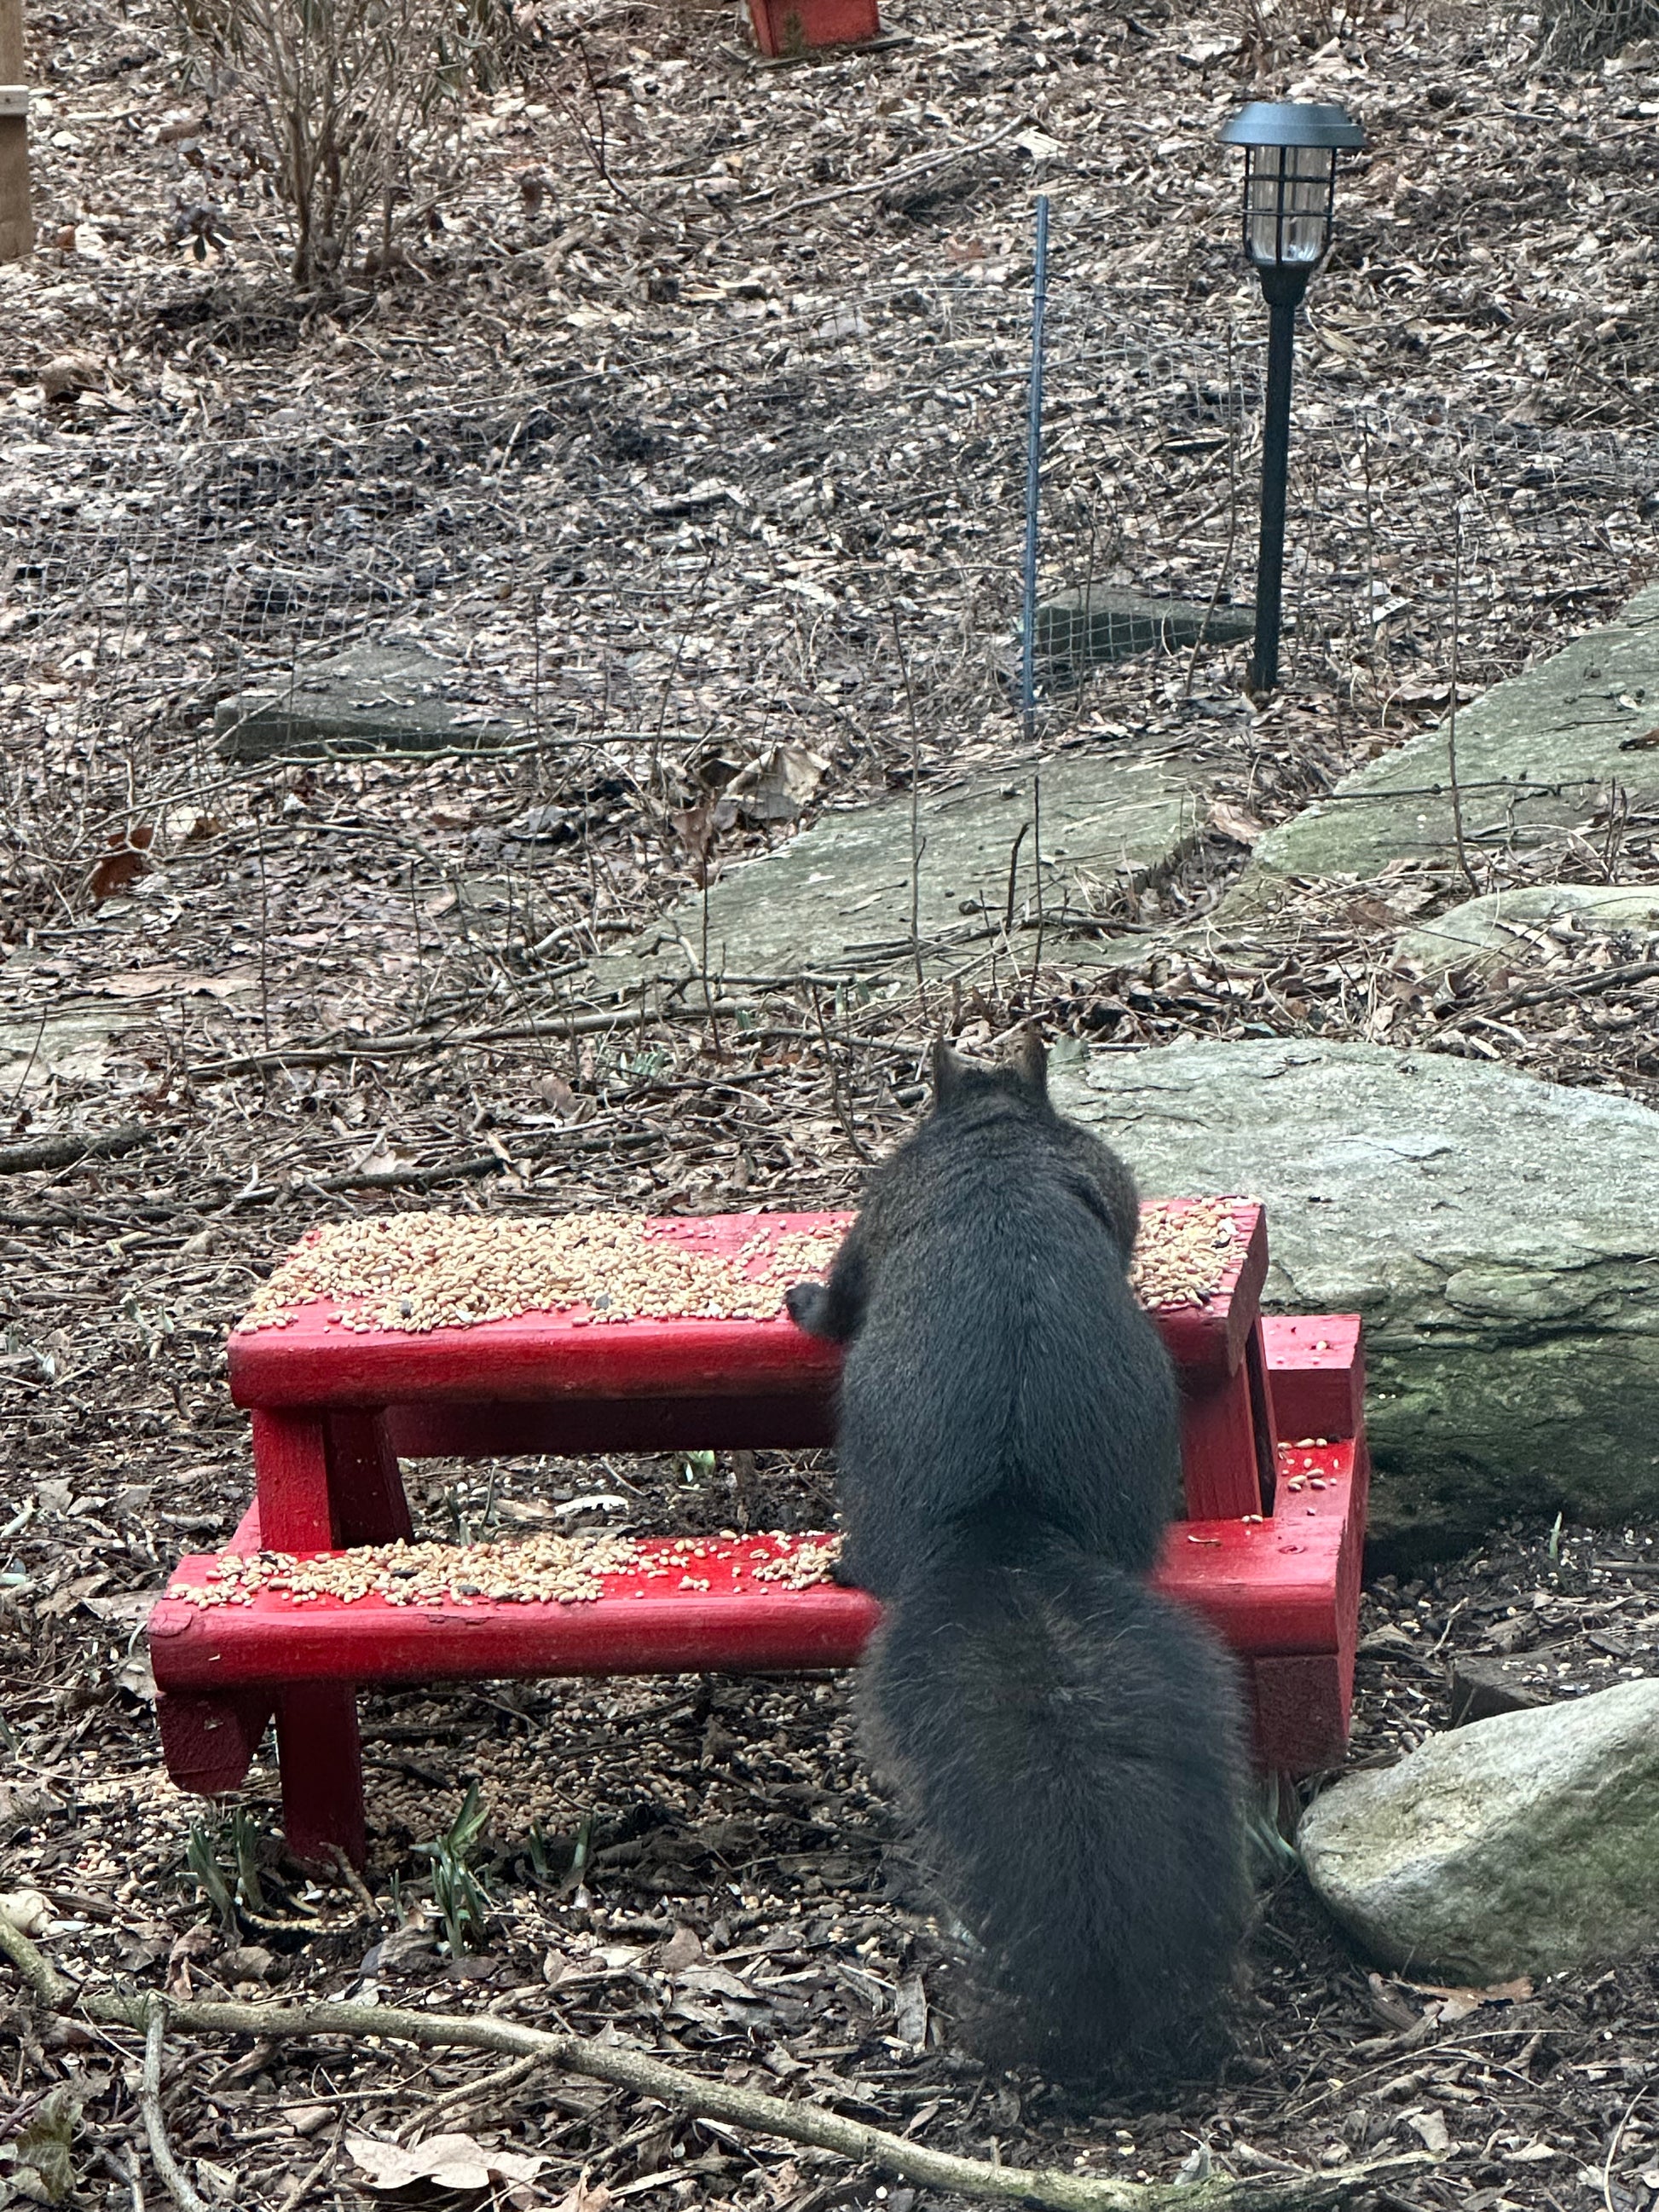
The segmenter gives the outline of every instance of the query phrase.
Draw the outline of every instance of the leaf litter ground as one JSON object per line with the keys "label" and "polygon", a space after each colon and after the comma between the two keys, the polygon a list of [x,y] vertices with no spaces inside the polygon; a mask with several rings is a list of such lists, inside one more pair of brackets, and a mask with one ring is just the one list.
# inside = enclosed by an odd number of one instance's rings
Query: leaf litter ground
{"label": "leaf litter ground", "polygon": [[[1459,684],[1501,677],[1620,602],[1652,560],[1656,58],[1644,48],[1580,78],[1536,71],[1516,29],[1480,9],[1211,21],[992,9],[893,20],[910,44],[803,70],[756,70],[717,15],[641,7],[520,10],[526,51],[478,113],[442,227],[386,288],[297,303],[269,277],[276,232],[238,89],[180,70],[157,13],[62,9],[35,76],[43,254],[3,280],[11,330],[3,1012],[18,1136],[136,1125],[132,1153],[6,1185],[3,1390],[12,1446],[0,1615],[9,1768],[0,1798],[0,1887],[41,1892],[58,1958],[156,1987],[380,1994],[616,2033],[969,2152],[1168,2179],[1200,2151],[1238,2173],[1425,2142],[1450,2161],[1399,2201],[1493,2211],[1659,2198],[1650,2081],[1659,1996],[1650,1960],[1525,1992],[1437,1993],[1370,1979],[1290,1875],[1267,1892],[1227,2074],[1173,2094],[1075,2101],[963,2061],[950,2034],[951,1947],[857,1756],[842,1680],[541,1684],[368,1701],[373,1898],[308,1887],[276,1853],[269,1770],[208,1839],[260,1885],[234,1929],[203,1903],[186,1853],[204,1811],[161,1775],[137,1624],[178,1553],[226,1537],[249,1486],[246,1431],[224,1395],[223,1335],[277,1254],[314,1221],[407,1203],[507,1211],[839,1204],[918,1103],[925,1038],[943,1019],[980,1044],[1028,1014],[1126,1048],[1190,1033],[1382,1036],[1653,1099],[1654,942],[1638,933],[1519,938],[1499,971],[1431,978],[1391,957],[1391,936],[1468,894],[1455,871],[1405,865],[1194,955],[1184,943],[1259,833],[1449,697],[1455,540]],[[1237,654],[1144,659],[1047,707],[1039,750],[1152,731],[1209,765],[1210,824],[1162,881],[1102,884],[1094,926],[1146,936],[1139,959],[1079,977],[1022,900],[988,968],[919,999],[905,978],[710,991],[628,1027],[574,994],[588,957],[821,808],[1008,761],[1016,735],[1000,669],[1012,625],[1030,191],[1064,173],[1045,580],[1246,592],[1258,317],[1234,259],[1231,178],[1210,143],[1260,64],[1268,88],[1348,100],[1376,146],[1343,180],[1344,244],[1316,300],[1297,418],[1303,545],[1286,691],[1261,714],[1240,703]],[[205,2193],[255,2205],[353,2203],[392,2141],[469,2140],[428,2161],[440,2201],[475,2201],[480,2157],[511,2202],[822,2208],[878,2198],[874,2179],[545,2075],[488,2086],[489,2063],[364,2047],[173,2045],[168,2124]],[[1480,1660],[1559,1696],[1654,1669],[1659,1631],[1650,1531],[1519,1531],[1366,1594],[1353,1761],[1388,1759],[1449,1719],[1454,1670]],[[382,623],[465,657],[457,714],[514,714],[537,742],[499,760],[224,766],[209,734],[221,698]],[[820,1457],[422,1468],[416,1517],[432,1535],[826,1526],[834,1476]],[[82,2102],[83,2195],[130,2201],[90,2152],[135,2142],[129,2051],[116,2039],[42,2051],[15,2004],[10,2136],[65,2081]],[[1659,879],[1653,785],[1633,771],[1547,859],[1483,854],[1487,881]],[[477,1785],[485,1906],[477,1952],[447,1959],[422,1904],[429,1858]],[[134,1014],[85,1068],[45,1080],[30,1042],[65,1004]]]}

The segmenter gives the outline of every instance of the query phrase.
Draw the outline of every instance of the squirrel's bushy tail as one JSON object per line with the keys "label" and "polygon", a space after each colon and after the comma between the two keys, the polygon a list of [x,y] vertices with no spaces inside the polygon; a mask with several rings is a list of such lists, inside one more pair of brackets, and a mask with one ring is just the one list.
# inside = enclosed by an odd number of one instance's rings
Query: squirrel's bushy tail
{"label": "squirrel's bushy tail", "polygon": [[866,1666],[866,1694],[878,1761],[890,1770],[932,1856],[943,1894],[985,1947],[986,2029],[997,2057],[1025,2058],[1054,2075],[1086,2075],[1121,2055],[1167,2062],[1209,2030],[1237,1957],[1247,1907],[1243,1795],[1246,1764],[1241,1695],[1229,1656],[1192,1614],[1058,1535],[984,1524],[948,1536],[893,1598]]}

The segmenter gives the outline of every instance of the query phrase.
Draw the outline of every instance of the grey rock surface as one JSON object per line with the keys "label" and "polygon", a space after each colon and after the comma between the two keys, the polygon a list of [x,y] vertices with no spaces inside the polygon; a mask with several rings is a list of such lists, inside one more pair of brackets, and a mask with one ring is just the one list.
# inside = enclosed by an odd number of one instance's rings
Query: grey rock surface
{"label": "grey rock surface", "polygon": [[1533,957],[1533,939],[1558,923],[1580,933],[1626,931],[1645,937],[1659,931],[1659,884],[1598,885],[1559,884],[1520,886],[1468,901],[1401,935],[1395,951],[1429,969],[1468,964],[1490,969],[1502,965],[1506,957]]}
{"label": "grey rock surface", "polygon": [[1131,1161],[1147,1195],[1239,1192],[1263,1199],[1269,1215],[1269,1306],[1297,1312],[1360,1311],[1366,1324],[1368,1429],[1376,1461],[1370,1527],[1398,1552],[1444,1551],[1473,1540],[1504,1515],[1561,1509],[1599,1522],[1659,1510],[1659,1114],[1618,1097],[1554,1086],[1484,1064],[1375,1046],[1277,1040],[1234,1044],[1198,1041],[1128,1055],[1097,1052],[1056,1069],[1052,1084],[1061,1109],[1097,1127]]}
{"label": "grey rock surface", "polygon": [[1036,654],[1050,684],[1078,680],[1091,665],[1112,663],[1160,646],[1167,649],[1187,648],[1201,638],[1216,645],[1251,636],[1254,628],[1254,608],[1154,595],[1097,583],[1062,592],[1037,606],[1033,626]]}
{"label": "grey rock surface", "polygon": [[[182,1032],[189,1036],[193,1051],[215,1050],[228,1042],[236,1021],[258,1007],[258,970],[238,965],[213,976],[167,968],[116,969],[103,991],[53,992],[37,1012],[26,1006],[0,1018],[0,1087],[6,1095],[29,1095],[56,1081],[100,1081],[120,1065],[135,1066],[142,1041],[163,1030],[175,1049]],[[42,987],[52,993],[51,969],[40,955],[18,948],[5,963],[9,985],[27,985],[31,969],[43,969]]]}
{"label": "grey rock surface", "polygon": [[[911,973],[911,811],[908,794],[826,815],[777,853],[736,866],[710,890],[708,916],[708,968],[728,980],[809,973],[902,975]],[[1144,878],[1180,853],[1203,819],[1197,793],[1208,770],[1151,748],[1121,745],[1066,754],[1042,763],[1041,836],[1045,956],[1080,966],[1121,957],[1121,940],[1092,934],[1066,916],[1087,915],[1097,887]],[[993,959],[1029,961],[1035,946],[1037,854],[1030,763],[921,794],[919,929],[926,965],[934,972],[988,968]],[[695,899],[596,968],[596,979],[611,984],[696,973],[702,937],[702,902]],[[1015,929],[1004,937],[1012,865]]]}
{"label": "grey rock surface", "polygon": [[[1487,839],[1527,850],[1560,843],[1566,830],[1589,817],[1600,787],[1611,780],[1646,789],[1659,782],[1659,755],[1620,748],[1659,720],[1659,585],[1639,592],[1615,622],[1586,634],[1545,662],[1492,689],[1456,718],[1456,757],[1466,838],[1474,846]],[[1255,849],[1249,871],[1226,904],[1233,911],[1271,902],[1274,884],[1286,877],[1373,876],[1395,856],[1451,862],[1455,851],[1446,728],[1419,736],[1343,780],[1328,797],[1269,833]]]}
{"label": "grey rock surface", "polygon": [[1533,1711],[1503,1714],[1430,1739],[1392,1768],[1349,1776],[1326,1790],[1304,1814],[1297,1839],[1310,1883],[1331,1911],[1378,1962],[1432,1983],[1474,1985],[1614,1964],[1659,1940],[1659,1680],[1643,1680]]}
{"label": "grey rock surface", "polygon": [[414,641],[358,645],[329,659],[299,665],[286,685],[254,688],[219,703],[215,720],[219,751],[228,760],[258,761],[277,756],[320,757],[336,753],[422,751],[449,748],[494,750],[522,738],[523,729],[493,714],[467,696],[469,680],[465,673]]}

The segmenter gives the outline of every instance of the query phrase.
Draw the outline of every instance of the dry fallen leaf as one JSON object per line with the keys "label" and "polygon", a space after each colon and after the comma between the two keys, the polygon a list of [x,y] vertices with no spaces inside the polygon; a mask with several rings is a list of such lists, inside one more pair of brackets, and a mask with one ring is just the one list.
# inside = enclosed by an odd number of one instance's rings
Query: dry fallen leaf
{"label": "dry fallen leaf", "polygon": [[216,976],[165,966],[114,972],[89,987],[95,994],[136,1000],[201,995],[223,1000],[252,988],[257,981],[257,969],[233,970]]}
{"label": "dry fallen leaf", "polygon": [[1220,799],[1212,803],[1209,811],[1209,824],[1221,835],[1234,842],[1247,847],[1252,846],[1266,833],[1266,825],[1248,811],[1236,807]]}
{"label": "dry fallen leaf", "polygon": [[1437,2155],[1446,2153],[1450,2148],[1450,2137],[1444,2117],[1437,2109],[1430,2108],[1406,2115],[1406,2122],[1431,2153]]}
{"label": "dry fallen leaf", "polygon": [[738,817],[757,823],[795,818],[817,792],[828,770],[828,761],[799,745],[781,743],[772,744],[729,782],[722,796],[722,807],[731,805]]}
{"label": "dry fallen leaf", "polygon": [[1471,2009],[1484,2004],[1525,2002],[1534,1993],[1532,1980],[1524,1976],[1500,1983],[1477,1986],[1421,1984],[1414,1983],[1405,1984],[1420,1996],[1461,2002]]}
{"label": "dry fallen leaf", "polygon": [[60,355],[47,362],[41,371],[40,380],[42,393],[49,402],[73,397],[101,380],[101,371],[98,364],[86,353]]}
{"label": "dry fallen leaf", "polygon": [[88,887],[94,900],[98,902],[123,889],[148,872],[149,863],[144,851],[134,844],[123,843],[100,858],[92,871]]}
{"label": "dry fallen leaf", "polygon": [[409,2147],[382,2142],[360,2133],[348,2133],[345,2144],[355,2161],[368,2177],[368,2186],[381,2191],[400,2190],[419,2182],[458,2191],[484,2189],[494,2184],[533,2181],[548,2162],[539,2154],[487,2148],[466,2133],[444,2133]]}
{"label": "dry fallen leaf", "polygon": [[585,2176],[579,2179],[553,2209],[553,2212],[608,2212],[611,2201],[611,2193],[603,2184],[589,2185]]}
{"label": "dry fallen leaf", "polygon": [[48,1899],[37,1891],[25,1888],[0,1895],[0,1916],[21,1934],[30,1938],[40,1936],[53,1916],[52,1908]]}

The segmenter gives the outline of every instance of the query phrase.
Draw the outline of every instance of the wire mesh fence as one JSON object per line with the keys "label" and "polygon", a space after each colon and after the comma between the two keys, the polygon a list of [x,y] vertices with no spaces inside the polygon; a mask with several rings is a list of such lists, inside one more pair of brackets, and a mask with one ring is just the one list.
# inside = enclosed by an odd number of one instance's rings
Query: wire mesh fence
{"label": "wire mesh fence", "polygon": [[[536,743],[597,737],[742,747],[782,737],[878,746],[907,712],[894,644],[896,622],[917,706],[935,738],[1004,703],[1018,622],[1030,292],[966,279],[781,301],[737,287],[663,313],[650,334],[589,328],[533,374],[442,389],[427,370],[395,371],[364,386],[311,385],[216,420],[143,407],[44,409],[0,457],[0,668],[14,776],[62,775],[175,775],[207,750],[216,706],[369,636],[418,640],[452,660],[454,735],[505,718]],[[1659,438],[1493,419],[1418,391],[1379,392],[1310,341],[1294,413],[1287,588],[1286,681],[1346,686],[1380,709],[1390,695],[1444,689],[1456,621],[1462,681],[1486,682],[1629,587],[1659,511]],[[1042,591],[1109,582],[1223,605],[1249,597],[1264,352],[1254,323],[1198,339],[1124,327],[1107,292],[1058,278],[1050,288],[1041,570]],[[1048,669],[1051,714],[1077,714],[1076,668]]]}

